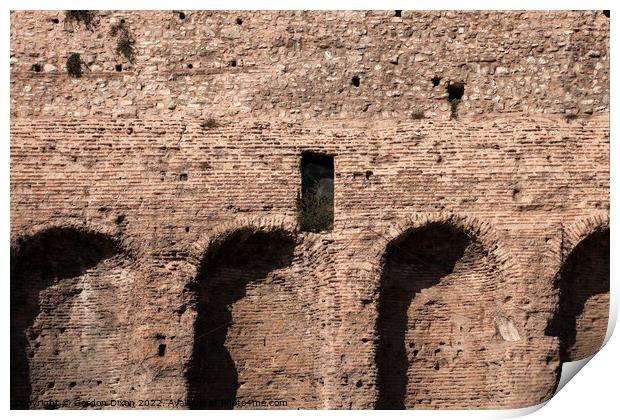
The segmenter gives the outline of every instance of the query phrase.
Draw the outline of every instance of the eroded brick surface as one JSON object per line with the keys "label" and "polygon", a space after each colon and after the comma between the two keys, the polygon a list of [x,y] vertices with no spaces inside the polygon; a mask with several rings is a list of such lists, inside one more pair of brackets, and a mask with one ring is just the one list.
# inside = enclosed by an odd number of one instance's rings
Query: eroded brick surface
{"label": "eroded brick surface", "polygon": [[[103,12],[93,31],[63,25],[63,12],[13,12],[11,16],[11,224],[12,246],[12,353],[20,354],[22,366],[12,367],[12,398],[48,399],[182,399],[195,394],[287,401],[287,408],[373,408],[381,405],[387,388],[407,408],[510,408],[537,404],[553,394],[561,361],[586,356],[599,347],[607,325],[609,251],[597,233],[609,228],[608,20],[601,12],[459,13],[404,11],[399,19],[390,12],[230,12],[149,12]],[[301,153],[309,151],[334,155],[334,227],[330,233],[300,233],[296,221]],[[118,57],[108,27],[124,18],[136,37],[137,59],[132,65]],[[446,87],[449,80],[466,82],[457,120],[451,119]],[[79,80],[66,75],[63,62],[77,50],[89,65]],[[566,300],[561,287],[583,284],[584,275],[592,287]],[[575,324],[575,341],[563,355],[564,326]],[[58,277],[56,262],[66,262],[70,269]],[[573,300],[584,301],[582,311],[570,306]],[[558,319],[575,316],[554,331]],[[417,110],[425,111],[423,119],[410,119]],[[350,84],[353,75],[360,76],[360,87]],[[41,72],[31,71],[33,62],[41,63]],[[101,246],[100,236],[114,246]]]}

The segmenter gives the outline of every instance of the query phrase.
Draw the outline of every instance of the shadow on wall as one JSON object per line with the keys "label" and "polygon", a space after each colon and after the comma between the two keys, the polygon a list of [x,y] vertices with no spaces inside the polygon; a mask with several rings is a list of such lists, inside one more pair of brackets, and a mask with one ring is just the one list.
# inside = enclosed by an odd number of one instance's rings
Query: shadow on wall
{"label": "shadow on wall", "polygon": [[463,256],[471,240],[463,231],[446,224],[434,223],[405,233],[389,245],[386,251],[380,287],[378,329],[379,341],[376,357],[378,376],[379,395],[376,409],[404,409],[407,393],[409,362],[405,336],[409,325],[412,321],[408,319],[408,310],[413,299],[421,290],[436,285],[446,276],[452,272],[456,264]]}
{"label": "shadow on wall", "polygon": [[89,233],[70,228],[54,228],[22,240],[11,250],[10,263],[10,315],[11,319],[10,342],[11,372],[10,396],[12,409],[26,409],[33,396],[31,378],[37,378],[36,372],[31,372],[30,362],[37,346],[36,341],[44,326],[36,325],[35,320],[42,310],[41,303],[41,292],[61,281],[65,282],[78,277],[94,266],[118,253],[118,249],[114,241],[105,235]]}
{"label": "shadow on wall", "polygon": [[190,409],[231,409],[240,385],[236,365],[225,345],[229,327],[233,322],[231,310],[233,304],[246,296],[246,289],[248,285],[265,279],[272,271],[289,266],[292,262],[295,243],[292,237],[284,231],[266,232],[255,232],[247,230],[240,230],[230,235],[221,242],[214,245],[207,251],[200,265],[198,274],[193,284],[197,315],[192,359],[188,370],[189,404]]}
{"label": "shadow on wall", "polygon": [[606,333],[609,307],[610,267],[609,229],[595,231],[579,243],[569,255],[556,278],[556,285],[559,295],[559,303],[556,311],[545,332],[549,336],[557,336],[560,340],[560,357],[562,362],[579,360],[587,357],[597,352],[602,345]]}

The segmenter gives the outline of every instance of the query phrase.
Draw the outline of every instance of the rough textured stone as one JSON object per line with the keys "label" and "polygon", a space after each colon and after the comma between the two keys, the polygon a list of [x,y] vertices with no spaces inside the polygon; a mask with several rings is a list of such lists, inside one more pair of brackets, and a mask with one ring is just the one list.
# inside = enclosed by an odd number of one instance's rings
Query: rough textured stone
{"label": "rough textured stone", "polygon": [[[540,403],[553,395],[561,362],[587,356],[599,348],[606,329],[608,299],[609,159],[609,21],[601,12],[402,12],[400,19],[392,12],[183,12],[101,12],[94,30],[63,24],[63,12],[11,12],[11,354],[11,397],[14,403],[47,399],[117,400],[163,399],[163,404],[190,397],[287,400],[287,408],[514,408]],[[334,155],[334,226],[328,233],[299,232],[296,215],[301,185],[300,160],[304,151]],[[109,25],[124,18],[137,40],[134,64],[117,55]],[[66,75],[63,64],[73,51],[93,62],[79,80]],[[456,119],[450,119],[447,87],[451,81],[466,83]],[[55,74],[32,71],[33,64],[57,66]]]}

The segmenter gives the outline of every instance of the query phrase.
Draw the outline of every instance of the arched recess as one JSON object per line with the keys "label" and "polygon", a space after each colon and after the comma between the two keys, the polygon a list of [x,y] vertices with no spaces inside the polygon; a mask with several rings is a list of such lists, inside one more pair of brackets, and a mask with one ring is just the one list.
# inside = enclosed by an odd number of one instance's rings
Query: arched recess
{"label": "arched recess", "polygon": [[11,248],[10,289],[11,328],[10,333],[11,371],[11,407],[19,408],[58,408],[51,404],[44,406],[31,404],[38,402],[92,397],[101,398],[112,395],[123,372],[125,333],[128,324],[127,305],[132,274],[127,269],[132,260],[113,238],[107,235],[73,227],[52,227],[27,236],[20,237]]}
{"label": "arched recess", "polygon": [[306,280],[292,264],[296,258],[297,238],[290,231],[278,228],[249,226],[225,232],[210,242],[198,267],[198,273],[190,289],[194,296],[196,315],[193,350],[187,373],[190,409],[221,409],[244,408],[232,405],[233,401],[268,400],[288,400],[287,408],[302,407],[307,403],[316,407],[316,393],[312,379],[316,357],[316,330],[311,323],[312,311],[304,294]]}
{"label": "arched recess", "polygon": [[545,331],[546,335],[558,337],[560,341],[560,362],[575,361],[591,356],[599,350],[603,343],[607,329],[609,308],[610,267],[609,226],[605,224],[595,228],[586,235],[576,235],[583,236],[569,253],[556,276],[554,284],[558,294],[558,301],[555,313]]}
{"label": "arched recess", "polygon": [[[377,326],[378,341],[376,355],[378,396],[376,407],[383,409],[424,408],[465,408],[497,406],[497,397],[488,383],[493,379],[490,366],[495,363],[498,370],[510,341],[519,341],[517,329],[507,319],[503,339],[498,333],[496,322],[503,279],[499,267],[500,263],[480,241],[480,230],[466,226],[468,221],[454,217],[443,217],[410,227],[388,243],[382,257]],[[488,233],[481,233],[489,240]]]}

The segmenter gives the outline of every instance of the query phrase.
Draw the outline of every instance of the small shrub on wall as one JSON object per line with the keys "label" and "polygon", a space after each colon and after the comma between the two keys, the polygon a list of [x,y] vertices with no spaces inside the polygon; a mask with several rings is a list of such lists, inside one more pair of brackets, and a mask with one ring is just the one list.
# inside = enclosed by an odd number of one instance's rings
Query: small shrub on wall
{"label": "small shrub on wall", "polygon": [[67,72],[73,77],[77,78],[81,77],[82,73],[82,61],[81,56],[77,53],[72,53],[67,60],[66,65]]}
{"label": "small shrub on wall", "polygon": [[333,196],[322,194],[317,184],[313,189],[305,193],[302,198],[298,200],[298,222],[302,231],[319,232],[332,229],[334,215],[333,206]]}

